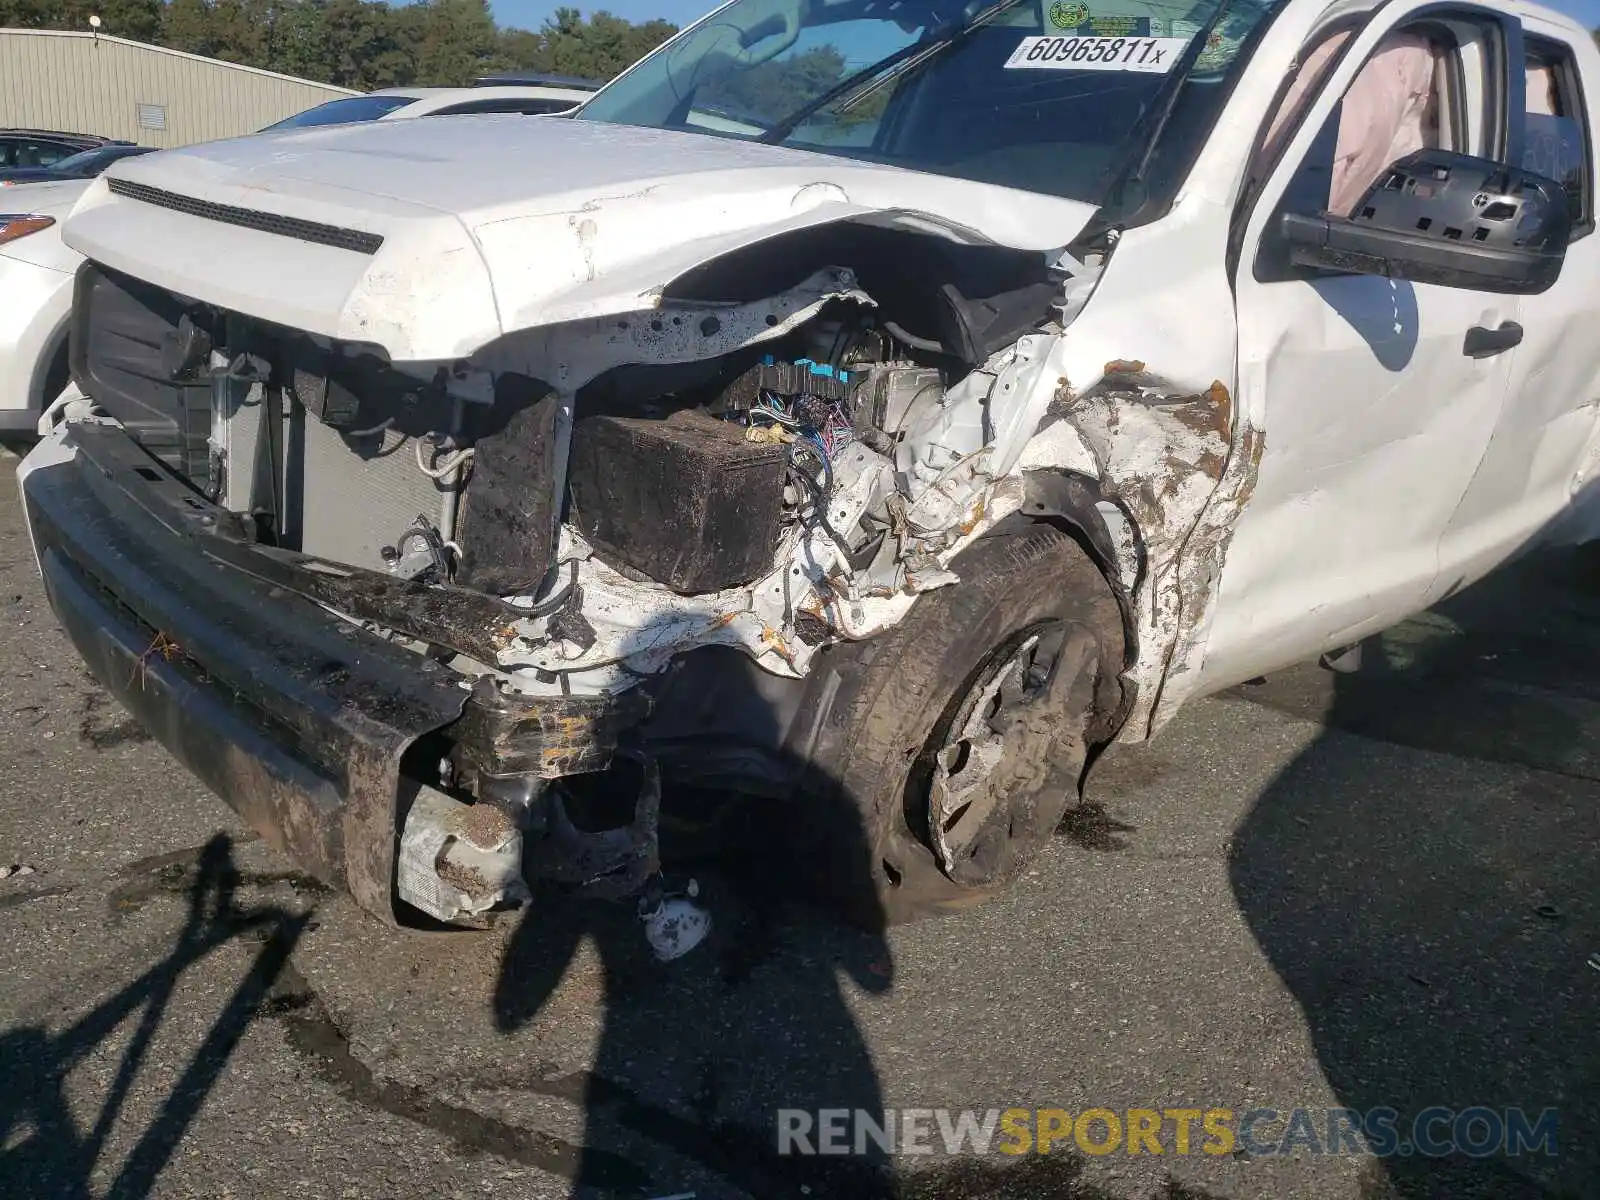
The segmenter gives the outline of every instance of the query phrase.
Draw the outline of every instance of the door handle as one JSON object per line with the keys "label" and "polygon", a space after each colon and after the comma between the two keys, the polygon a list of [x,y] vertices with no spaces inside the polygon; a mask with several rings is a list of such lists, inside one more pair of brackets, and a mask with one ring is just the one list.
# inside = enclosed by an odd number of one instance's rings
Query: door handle
{"label": "door handle", "polygon": [[1463,354],[1475,359],[1490,357],[1515,347],[1523,340],[1523,329],[1518,323],[1508,321],[1502,323],[1496,330],[1474,325],[1466,333],[1463,345]]}

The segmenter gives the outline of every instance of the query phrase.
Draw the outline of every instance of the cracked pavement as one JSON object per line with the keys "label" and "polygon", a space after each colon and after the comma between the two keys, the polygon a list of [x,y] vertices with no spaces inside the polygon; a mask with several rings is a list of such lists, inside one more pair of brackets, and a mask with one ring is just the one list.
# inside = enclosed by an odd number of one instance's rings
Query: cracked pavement
{"label": "cracked pavement", "polygon": [[[80,667],[44,604],[13,492],[0,496],[0,731],[8,771],[0,797],[0,862],[35,868],[0,882],[0,1178],[15,1197],[676,1197],[1140,1199],[1594,1196],[1600,1173],[1600,1009],[1599,767],[1600,571],[1578,556],[1523,565],[1372,643],[1356,676],[1303,667],[1197,704],[1148,748],[1116,751],[1099,769],[1080,810],[1019,887],[977,910],[872,939],[765,895],[760,872],[726,864],[701,874],[717,925],[710,942],[676,964],[655,965],[626,913],[544,905],[488,935],[386,931],[262,844],[103,695]],[[864,1159],[779,1157],[773,1130],[779,1108],[1398,1107],[1559,1107],[1559,1156],[1515,1159],[1082,1155],[898,1158],[890,1179]]]}

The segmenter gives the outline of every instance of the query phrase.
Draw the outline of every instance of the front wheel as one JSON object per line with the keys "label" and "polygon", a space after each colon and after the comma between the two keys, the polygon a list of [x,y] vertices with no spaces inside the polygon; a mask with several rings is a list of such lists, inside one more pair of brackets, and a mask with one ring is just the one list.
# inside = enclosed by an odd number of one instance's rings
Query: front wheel
{"label": "front wheel", "polygon": [[901,625],[877,639],[833,649],[820,659],[811,687],[836,691],[812,758],[812,794],[796,804],[804,871],[816,889],[862,924],[900,923],[975,904],[1016,879],[1046,844],[1077,796],[1090,749],[1110,737],[1109,718],[1119,708],[1123,638],[1121,613],[1107,581],[1081,547],[1059,529],[1018,518],[963,552],[953,566],[962,581],[924,596]]}

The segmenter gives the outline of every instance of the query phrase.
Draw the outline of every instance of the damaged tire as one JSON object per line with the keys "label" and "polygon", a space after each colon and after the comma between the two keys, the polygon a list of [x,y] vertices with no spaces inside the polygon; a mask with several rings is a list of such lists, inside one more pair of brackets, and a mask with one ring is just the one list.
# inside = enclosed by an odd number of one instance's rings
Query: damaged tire
{"label": "damaged tire", "polygon": [[1075,804],[1091,749],[1109,740],[1119,703],[1124,636],[1119,604],[1097,566],[1072,538],[1055,527],[1015,517],[963,553],[953,565],[963,582],[925,595],[902,624],[879,638],[830,651],[813,676],[810,710],[826,707],[811,755],[808,793],[795,806],[800,867],[815,894],[867,927],[907,922],[974,905],[1014,881],[1048,842],[1068,809]]}

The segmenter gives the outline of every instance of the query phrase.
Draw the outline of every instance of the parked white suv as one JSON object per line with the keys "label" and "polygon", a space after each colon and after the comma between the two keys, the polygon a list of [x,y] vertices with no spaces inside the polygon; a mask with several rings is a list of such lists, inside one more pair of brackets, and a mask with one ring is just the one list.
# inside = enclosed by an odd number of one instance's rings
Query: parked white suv
{"label": "parked white suv", "polygon": [[0,433],[31,433],[43,409],[68,383],[67,345],[73,274],[83,258],[61,241],[61,223],[88,185],[86,181],[18,185],[0,192],[0,281]]}
{"label": "parked white suv", "polygon": [[569,111],[587,99],[593,92],[575,86],[546,84],[512,85],[487,84],[468,88],[399,87],[332,100],[267,127],[262,132],[379,120],[392,120],[426,116],[496,114],[546,115]]}

